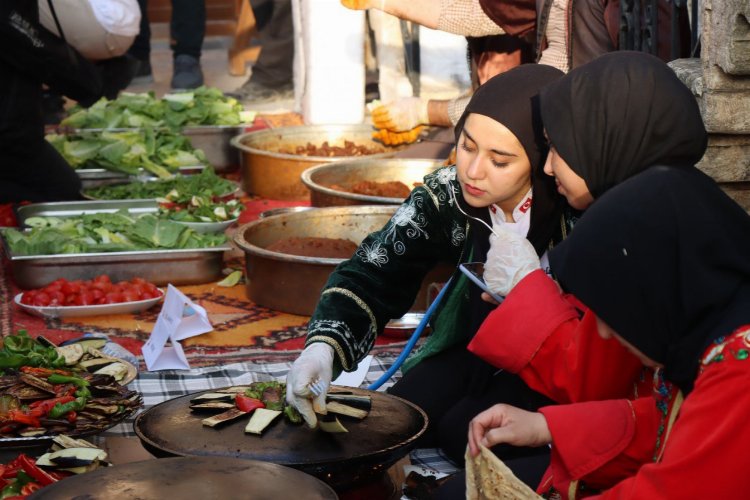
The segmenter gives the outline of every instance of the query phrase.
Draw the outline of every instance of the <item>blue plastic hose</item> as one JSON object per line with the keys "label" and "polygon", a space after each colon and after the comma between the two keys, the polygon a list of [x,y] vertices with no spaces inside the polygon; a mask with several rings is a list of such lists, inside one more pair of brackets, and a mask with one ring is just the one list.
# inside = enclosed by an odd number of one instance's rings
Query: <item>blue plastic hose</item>
{"label": "blue plastic hose", "polygon": [[434,311],[438,306],[449,287],[452,277],[444,285],[433,302],[429,306],[422,319],[402,351],[391,367],[376,381],[366,388],[369,390],[376,390],[396,372],[406,359],[412,350],[422,333]]}

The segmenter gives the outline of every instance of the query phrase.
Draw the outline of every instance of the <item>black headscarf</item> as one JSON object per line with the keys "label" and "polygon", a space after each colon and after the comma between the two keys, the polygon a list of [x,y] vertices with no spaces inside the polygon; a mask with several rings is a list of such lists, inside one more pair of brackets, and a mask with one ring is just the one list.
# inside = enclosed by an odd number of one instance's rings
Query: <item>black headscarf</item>
{"label": "black headscarf", "polygon": [[658,167],[647,170],[612,189],[586,211],[570,236],[551,251],[550,258],[552,269],[565,290],[570,291],[622,337],[650,358],[665,366],[665,376],[686,392],[691,391],[701,353],[713,341],[750,321],[750,216],[723,192],[713,180],[695,168]]}
{"label": "black headscarf", "polygon": [[562,72],[550,66],[533,64],[525,64],[491,78],[476,90],[465,110],[455,127],[456,140],[458,144],[467,116],[472,113],[484,115],[502,124],[514,134],[523,147],[530,161],[532,173],[533,199],[531,211],[530,228],[527,237],[540,255],[547,249],[553,234],[560,224],[559,219],[563,205],[562,199],[557,193],[553,179],[542,172],[546,158],[547,148],[542,127],[538,96],[540,89],[563,76]]}
{"label": "black headscarf", "polygon": [[560,155],[577,174],[582,177],[593,196],[597,198],[614,185],[654,165],[693,166],[702,156],[707,146],[707,136],[695,97],[667,65],[655,57],[641,52],[620,51],[603,55],[588,63],[575,69],[543,90],[541,94],[541,109],[544,126],[552,144]]}

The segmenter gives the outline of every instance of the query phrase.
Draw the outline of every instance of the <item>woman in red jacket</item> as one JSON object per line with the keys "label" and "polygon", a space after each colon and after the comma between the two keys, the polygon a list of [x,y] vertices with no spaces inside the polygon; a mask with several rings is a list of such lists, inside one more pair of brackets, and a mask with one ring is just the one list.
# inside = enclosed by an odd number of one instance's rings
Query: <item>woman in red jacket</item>
{"label": "woman in red jacket", "polygon": [[745,424],[750,405],[750,395],[746,389],[750,373],[750,216],[723,193],[715,182],[695,168],[654,167],[611,190],[587,211],[570,237],[551,251],[551,263],[562,286],[592,309],[600,336],[617,340],[647,365],[658,369],[652,398],[602,401],[543,408],[537,414],[498,404],[476,417],[470,426],[470,449],[476,455],[479,445],[489,446],[500,443],[529,446],[552,444],[552,467],[539,492],[557,491],[564,499],[600,493],[607,498],[736,498],[746,487],[744,457],[750,442],[750,428]]}

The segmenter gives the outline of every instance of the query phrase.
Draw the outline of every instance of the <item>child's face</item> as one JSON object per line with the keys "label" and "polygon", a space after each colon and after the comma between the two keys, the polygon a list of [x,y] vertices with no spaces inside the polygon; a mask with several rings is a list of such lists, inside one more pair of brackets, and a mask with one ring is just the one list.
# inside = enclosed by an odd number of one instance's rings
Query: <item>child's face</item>
{"label": "child's face", "polygon": [[467,118],[457,146],[456,162],[458,178],[464,197],[468,204],[474,207],[485,207],[495,203],[507,214],[510,214],[527,193],[531,186],[531,166],[524,149],[514,134],[503,125],[491,118],[481,115],[472,113]]}

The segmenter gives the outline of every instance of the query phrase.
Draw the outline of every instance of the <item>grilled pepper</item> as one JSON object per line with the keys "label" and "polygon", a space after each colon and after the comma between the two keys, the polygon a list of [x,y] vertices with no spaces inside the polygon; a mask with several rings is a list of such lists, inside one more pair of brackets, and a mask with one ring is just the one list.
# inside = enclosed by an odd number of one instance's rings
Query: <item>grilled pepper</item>
{"label": "grilled pepper", "polygon": [[82,397],[90,397],[91,395],[89,388],[88,390],[89,383],[87,380],[73,376],[68,376],[57,374],[51,374],[47,379],[48,382],[52,384],[62,384],[71,383],[75,385],[80,388],[75,392],[75,396]]}
{"label": "grilled pepper", "polygon": [[42,486],[46,486],[55,482],[57,482],[57,479],[36,465],[35,461],[31,458],[23,454],[21,454],[18,458],[21,467],[24,472],[29,475],[33,482],[37,482]]}
{"label": "grilled pepper", "polygon": [[60,418],[69,412],[76,412],[84,409],[88,400],[84,397],[80,397],[65,403],[58,403],[51,409],[47,415],[51,419],[55,419]]}

